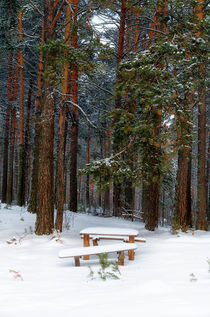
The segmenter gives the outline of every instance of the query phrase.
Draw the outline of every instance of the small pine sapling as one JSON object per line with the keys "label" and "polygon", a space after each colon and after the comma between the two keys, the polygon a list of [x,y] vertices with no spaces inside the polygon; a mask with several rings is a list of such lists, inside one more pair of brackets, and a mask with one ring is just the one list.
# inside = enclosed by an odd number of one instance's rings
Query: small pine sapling
{"label": "small pine sapling", "polygon": [[[120,270],[119,269],[119,261],[108,261],[108,254],[105,253],[103,254],[98,255],[99,259],[100,267],[99,271],[97,272],[100,278],[105,281],[108,278],[115,279],[119,279]],[[89,267],[90,271],[89,276],[91,279],[94,279],[94,272],[91,268],[89,265]]]}

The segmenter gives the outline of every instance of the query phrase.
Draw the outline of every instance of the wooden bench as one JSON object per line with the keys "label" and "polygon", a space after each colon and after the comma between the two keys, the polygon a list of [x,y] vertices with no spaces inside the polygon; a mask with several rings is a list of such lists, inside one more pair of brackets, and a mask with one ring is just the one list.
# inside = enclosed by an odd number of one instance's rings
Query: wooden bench
{"label": "wooden bench", "polygon": [[[135,241],[135,237],[136,237],[140,234],[137,230],[129,228],[109,227],[89,227],[80,231],[80,234],[83,238],[83,243],[84,247],[89,247],[90,245],[90,236],[107,236],[122,237],[126,238],[126,236],[129,240],[129,243],[134,243]],[[128,252],[129,256],[129,260],[134,260],[134,250],[129,250]],[[89,256],[85,256],[84,259],[87,260],[89,259]],[[97,245],[97,241],[93,243],[95,243],[95,245]]]}
{"label": "wooden bench", "polygon": [[[103,240],[117,240],[122,241],[128,243],[129,243],[129,238],[124,236],[113,236],[109,235],[111,236],[105,235],[107,236],[103,235],[90,235],[89,238],[93,241],[93,245],[96,246],[98,245],[98,241]],[[135,236],[134,242],[139,242],[146,243],[146,240],[144,238],[136,237]],[[83,239],[83,235],[81,235],[82,240]]]}
{"label": "wooden bench", "polygon": [[75,266],[80,266],[80,257],[85,256],[95,255],[107,253],[112,253],[117,252],[119,255],[119,265],[124,265],[124,251],[128,251],[137,249],[137,248],[136,244],[132,243],[121,243],[117,244],[108,245],[100,246],[82,247],[67,249],[63,250],[59,252],[59,258],[69,258],[74,257],[75,262]]}

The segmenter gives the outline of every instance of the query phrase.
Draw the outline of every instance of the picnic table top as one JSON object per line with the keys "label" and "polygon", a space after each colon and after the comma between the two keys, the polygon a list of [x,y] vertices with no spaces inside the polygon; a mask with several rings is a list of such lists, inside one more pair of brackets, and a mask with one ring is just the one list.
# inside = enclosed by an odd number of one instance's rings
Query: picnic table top
{"label": "picnic table top", "polygon": [[103,235],[120,236],[138,236],[139,234],[140,233],[136,230],[128,228],[124,228],[108,227],[89,227],[80,231],[80,235],[85,235],[83,234],[92,235]]}
{"label": "picnic table top", "polygon": [[100,246],[82,247],[67,249],[61,250],[59,253],[59,257],[62,258],[73,257],[77,256],[92,255],[105,253],[109,253],[116,252],[132,250],[137,249],[137,248],[136,244],[132,243],[117,243],[119,244],[106,245]]}

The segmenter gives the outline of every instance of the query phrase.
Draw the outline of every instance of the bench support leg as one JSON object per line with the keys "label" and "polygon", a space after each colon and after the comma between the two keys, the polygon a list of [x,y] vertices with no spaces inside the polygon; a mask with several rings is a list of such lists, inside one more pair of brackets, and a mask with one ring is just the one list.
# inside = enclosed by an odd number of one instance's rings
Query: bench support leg
{"label": "bench support leg", "polygon": [[122,265],[123,267],[124,263],[124,253],[125,252],[121,251],[120,250],[118,259],[119,261],[119,265]]}
{"label": "bench support leg", "polygon": [[79,257],[74,257],[75,262],[75,266],[78,266],[76,267],[80,266],[80,261]]}
{"label": "bench support leg", "polygon": [[94,239],[92,240],[93,242],[93,246],[98,246],[98,239]]}
{"label": "bench support leg", "polygon": [[[84,234],[83,240],[84,244],[84,247],[86,247],[90,246],[90,242],[89,235]],[[89,256],[84,256],[84,260],[89,260]]]}
{"label": "bench support leg", "polygon": [[[134,250],[129,250],[128,253],[129,260],[134,260]],[[135,241],[135,237],[133,236],[129,236],[129,243],[134,243]]]}

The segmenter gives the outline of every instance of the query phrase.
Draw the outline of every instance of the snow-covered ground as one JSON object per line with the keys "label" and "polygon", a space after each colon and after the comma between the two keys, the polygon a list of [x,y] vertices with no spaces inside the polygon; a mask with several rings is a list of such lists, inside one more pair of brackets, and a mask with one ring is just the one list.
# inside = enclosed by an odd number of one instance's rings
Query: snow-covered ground
{"label": "snow-covered ground", "polygon": [[[129,317],[133,316],[150,317],[210,317],[210,267],[207,261],[210,256],[210,232],[204,232],[198,231],[173,235],[165,228],[160,228],[155,232],[147,232],[141,223],[121,219],[96,217],[84,214],[69,214],[66,224],[71,226],[69,230],[65,229],[58,240],[52,236],[36,236],[33,232],[35,221],[35,216],[26,212],[24,208],[14,207],[6,210],[5,205],[1,205],[0,214],[0,317],[58,317],[104,317],[111,316]],[[74,259],[59,259],[58,254],[60,250],[71,247],[82,246],[82,241],[79,235],[80,230],[90,226],[110,226],[137,229],[142,237],[146,238],[147,243],[138,243],[138,247],[135,257],[135,261],[128,261],[126,255],[125,266],[120,268],[121,274],[119,280],[108,279],[104,281],[97,277],[97,272],[100,268],[98,258],[94,257],[89,261],[81,260],[81,267],[74,267]],[[92,280],[88,276],[90,271],[88,265],[90,265],[97,278]],[[116,242],[102,240],[99,245]],[[112,254],[111,258],[116,260],[116,255]]]}

